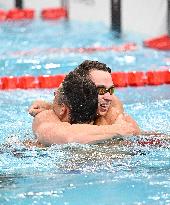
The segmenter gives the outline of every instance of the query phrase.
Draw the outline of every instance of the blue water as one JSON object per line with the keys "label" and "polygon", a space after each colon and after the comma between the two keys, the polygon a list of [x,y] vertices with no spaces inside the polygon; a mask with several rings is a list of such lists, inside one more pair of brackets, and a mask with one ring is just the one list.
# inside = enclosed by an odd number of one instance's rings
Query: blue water
{"label": "blue water", "polygon": [[[90,145],[71,144],[67,145],[54,145],[45,149],[33,147],[26,147],[22,142],[26,139],[34,139],[31,128],[32,117],[28,115],[27,109],[35,99],[40,98],[52,101],[53,97],[53,89],[44,89],[22,90],[0,90],[0,189],[0,205],[28,205],[32,204],[47,205],[53,204],[62,205],[114,205],[129,205],[133,204],[137,205],[146,204],[161,205],[170,204],[170,141],[161,135],[148,137],[144,136],[124,138],[129,144],[114,144],[114,140],[100,144]],[[85,59],[99,60],[108,64],[113,70],[141,70],[145,71],[151,68],[157,69],[163,65],[169,66],[169,52],[160,52],[142,47],[143,37],[126,35],[121,39],[114,38],[114,34],[104,24],[84,24],[77,22],[44,22],[40,21],[7,23],[0,25],[0,72],[0,76],[11,75],[19,76],[26,74],[38,75],[47,74],[66,73],[74,68]],[[138,123],[141,128],[146,131],[154,131],[170,135],[170,88],[168,84],[159,86],[133,87],[115,89],[116,93],[124,103],[124,108]],[[59,48],[70,48],[102,46],[120,45],[126,42],[136,42],[139,48],[135,51],[121,52],[103,52],[85,53],[65,52],[61,51],[50,52],[50,49]],[[151,138],[160,139],[160,143],[153,145],[140,145],[137,140],[147,142]]]}
{"label": "blue water", "polygon": [[[99,60],[106,63],[111,67],[113,71],[122,71],[141,70],[146,71],[152,69],[157,69],[161,66],[166,66],[170,65],[169,52],[160,52],[149,49],[144,49],[142,45],[143,36],[133,37],[128,34],[124,35],[122,39],[118,39],[114,38],[114,33],[110,31],[110,29],[102,24],[98,23],[94,24],[85,24],[78,22],[67,22],[63,21],[55,22],[45,22],[37,21],[29,22],[18,22],[14,23],[10,22],[1,24],[0,29],[0,43],[1,47],[0,52],[0,67],[1,69],[0,76],[11,75],[15,76],[29,74],[35,75],[44,74],[54,74],[65,73],[71,70],[85,59]],[[128,42],[132,42],[137,44],[138,48],[136,51],[130,52],[117,52],[113,51],[85,53],[76,52],[66,52],[61,49],[64,48],[83,48],[100,46],[107,47],[114,45],[121,45]]]}

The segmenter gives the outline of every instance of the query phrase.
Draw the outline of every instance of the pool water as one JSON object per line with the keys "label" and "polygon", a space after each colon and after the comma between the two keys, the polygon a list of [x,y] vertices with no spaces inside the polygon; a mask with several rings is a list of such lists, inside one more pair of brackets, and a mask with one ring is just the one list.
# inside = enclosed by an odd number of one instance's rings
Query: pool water
{"label": "pool water", "polygon": [[[138,123],[142,130],[163,133],[157,136],[142,136],[138,137],[132,136],[124,139],[126,143],[122,143],[121,139],[112,140],[90,145],[82,145],[75,143],[67,145],[54,145],[48,148],[26,147],[22,142],[26,139],[34,139],[31,128],[32,118],[27,112],[28,108],[35,99],[40,98],[52,101],[53,97],[53,89],[5,90],[0,90],[0,205],[7,205],[54,204],[61,205],[83,205],[87,204],[110,205],[129,205],[133,204],[137,205],[146,204],[161,205],[170,204],[170,141],[164,137],[170,136],[170,89],[169,85],[156,86],[117,88],[116,93],[124,103],[124,108]],[[120,39],[115,38],[113,33],[104,25],[99,23],[93,24],[87,23],[59,21],[59,22],[23,21],[14,23],[10,22],[1,24],[0,31],[0,42],[1,46],[0,55],[0,76],[10,75],[19,76],[27,74],[33,75],[66,73],[73,69],[85,59],[98,60],[109,65],[113,71],[121,70],[125,71],[134,70],[140,70],[144,71],[170,65],[170,52],[156,51],[142,47],[142,41],[144,37],[127,34]],[[64,52],[61,48],[68,48],[93,47],[97,46],[108,47],[112,45],[120,45],[127,42],[135,42],[139,48],[135,51],[119,52],[112,51],[87,53],[75,52]],[[152,138],[155,143],[148,144]]]}

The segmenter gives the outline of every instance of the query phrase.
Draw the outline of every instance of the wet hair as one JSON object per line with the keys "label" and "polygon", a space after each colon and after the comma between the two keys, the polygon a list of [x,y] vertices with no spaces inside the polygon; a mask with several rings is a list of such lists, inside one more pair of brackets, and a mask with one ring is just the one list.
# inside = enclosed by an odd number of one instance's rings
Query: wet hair
{"label": "wet hair", "polygon": [[82,62],[77,68],[76,67],[74,71],[80,75],[80,76],[85,77],[89,77],[89,75],[90,71],[95,70],[99,70],[111,73],[111,69],[105,64],[98,61],[85,60],[84,62],[83,60],[83,64]]}
{"label": "wet hair", "polygon": [[63,88],[64,87],[59,87],[57,90],[58,94],[57,103],[58,105],[62,105],[64,102],[66,104],[67,101],[64,95]]}
{"label": "wet hair", "polygon": [[96,87],[94,83],[88,78],[81,77],[80,75],[73,71],[66,75],[66,76],[62,84],[63,100],[64,103],[69,107],[70,113],[70,122],[71,124],[76,123],[89,123],[93,121],[96,117],[96,115],[98,104],[98,95]]}

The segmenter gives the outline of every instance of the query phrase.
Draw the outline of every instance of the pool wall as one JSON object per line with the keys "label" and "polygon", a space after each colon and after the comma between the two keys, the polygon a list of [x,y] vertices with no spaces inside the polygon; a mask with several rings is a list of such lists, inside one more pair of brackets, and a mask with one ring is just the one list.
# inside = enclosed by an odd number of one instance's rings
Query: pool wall
{"label": "pool wall", "polygon": [[[141,34],[145,35],[149,37],[155,37],[164,34],[168,33],[168,27],[167,23],[168,17],[168,1],[156,0],[158,1],[152,0],[122,0],[121,3],[121,29],[123,33],[132,32]],[[41,10],[44,8],[57,7],[61,6],[63,2],[68,2],[69,14],[69,18],[72,20],[86,21],[93,22],[104,22],[107,26],[111,26],[111,0],[88,0],[84,1],[80,0],[72,0],[68,1],[56,0],[23,0],[23,8],[32,8],[36,10],[36,16],[40,17]],[[0,0],[0,8],[7,10],[13,8],[15,4],[15,1],[8,1]]]}

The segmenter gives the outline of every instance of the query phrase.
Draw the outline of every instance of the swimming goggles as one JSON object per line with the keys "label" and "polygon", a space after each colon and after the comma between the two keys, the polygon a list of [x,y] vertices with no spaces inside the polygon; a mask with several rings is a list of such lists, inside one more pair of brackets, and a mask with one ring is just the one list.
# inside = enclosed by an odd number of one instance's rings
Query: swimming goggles
{"label": "swimming goggles", "polygon": [[109,92],[110,96],[111,95],[113,94],[115,89],[114,86],[111,86],[111,87],[107,89],[105,86],[101,85],[99,85],[98,87],[97,85],[97,90],[99,95],[103,95],[108,92]]}

